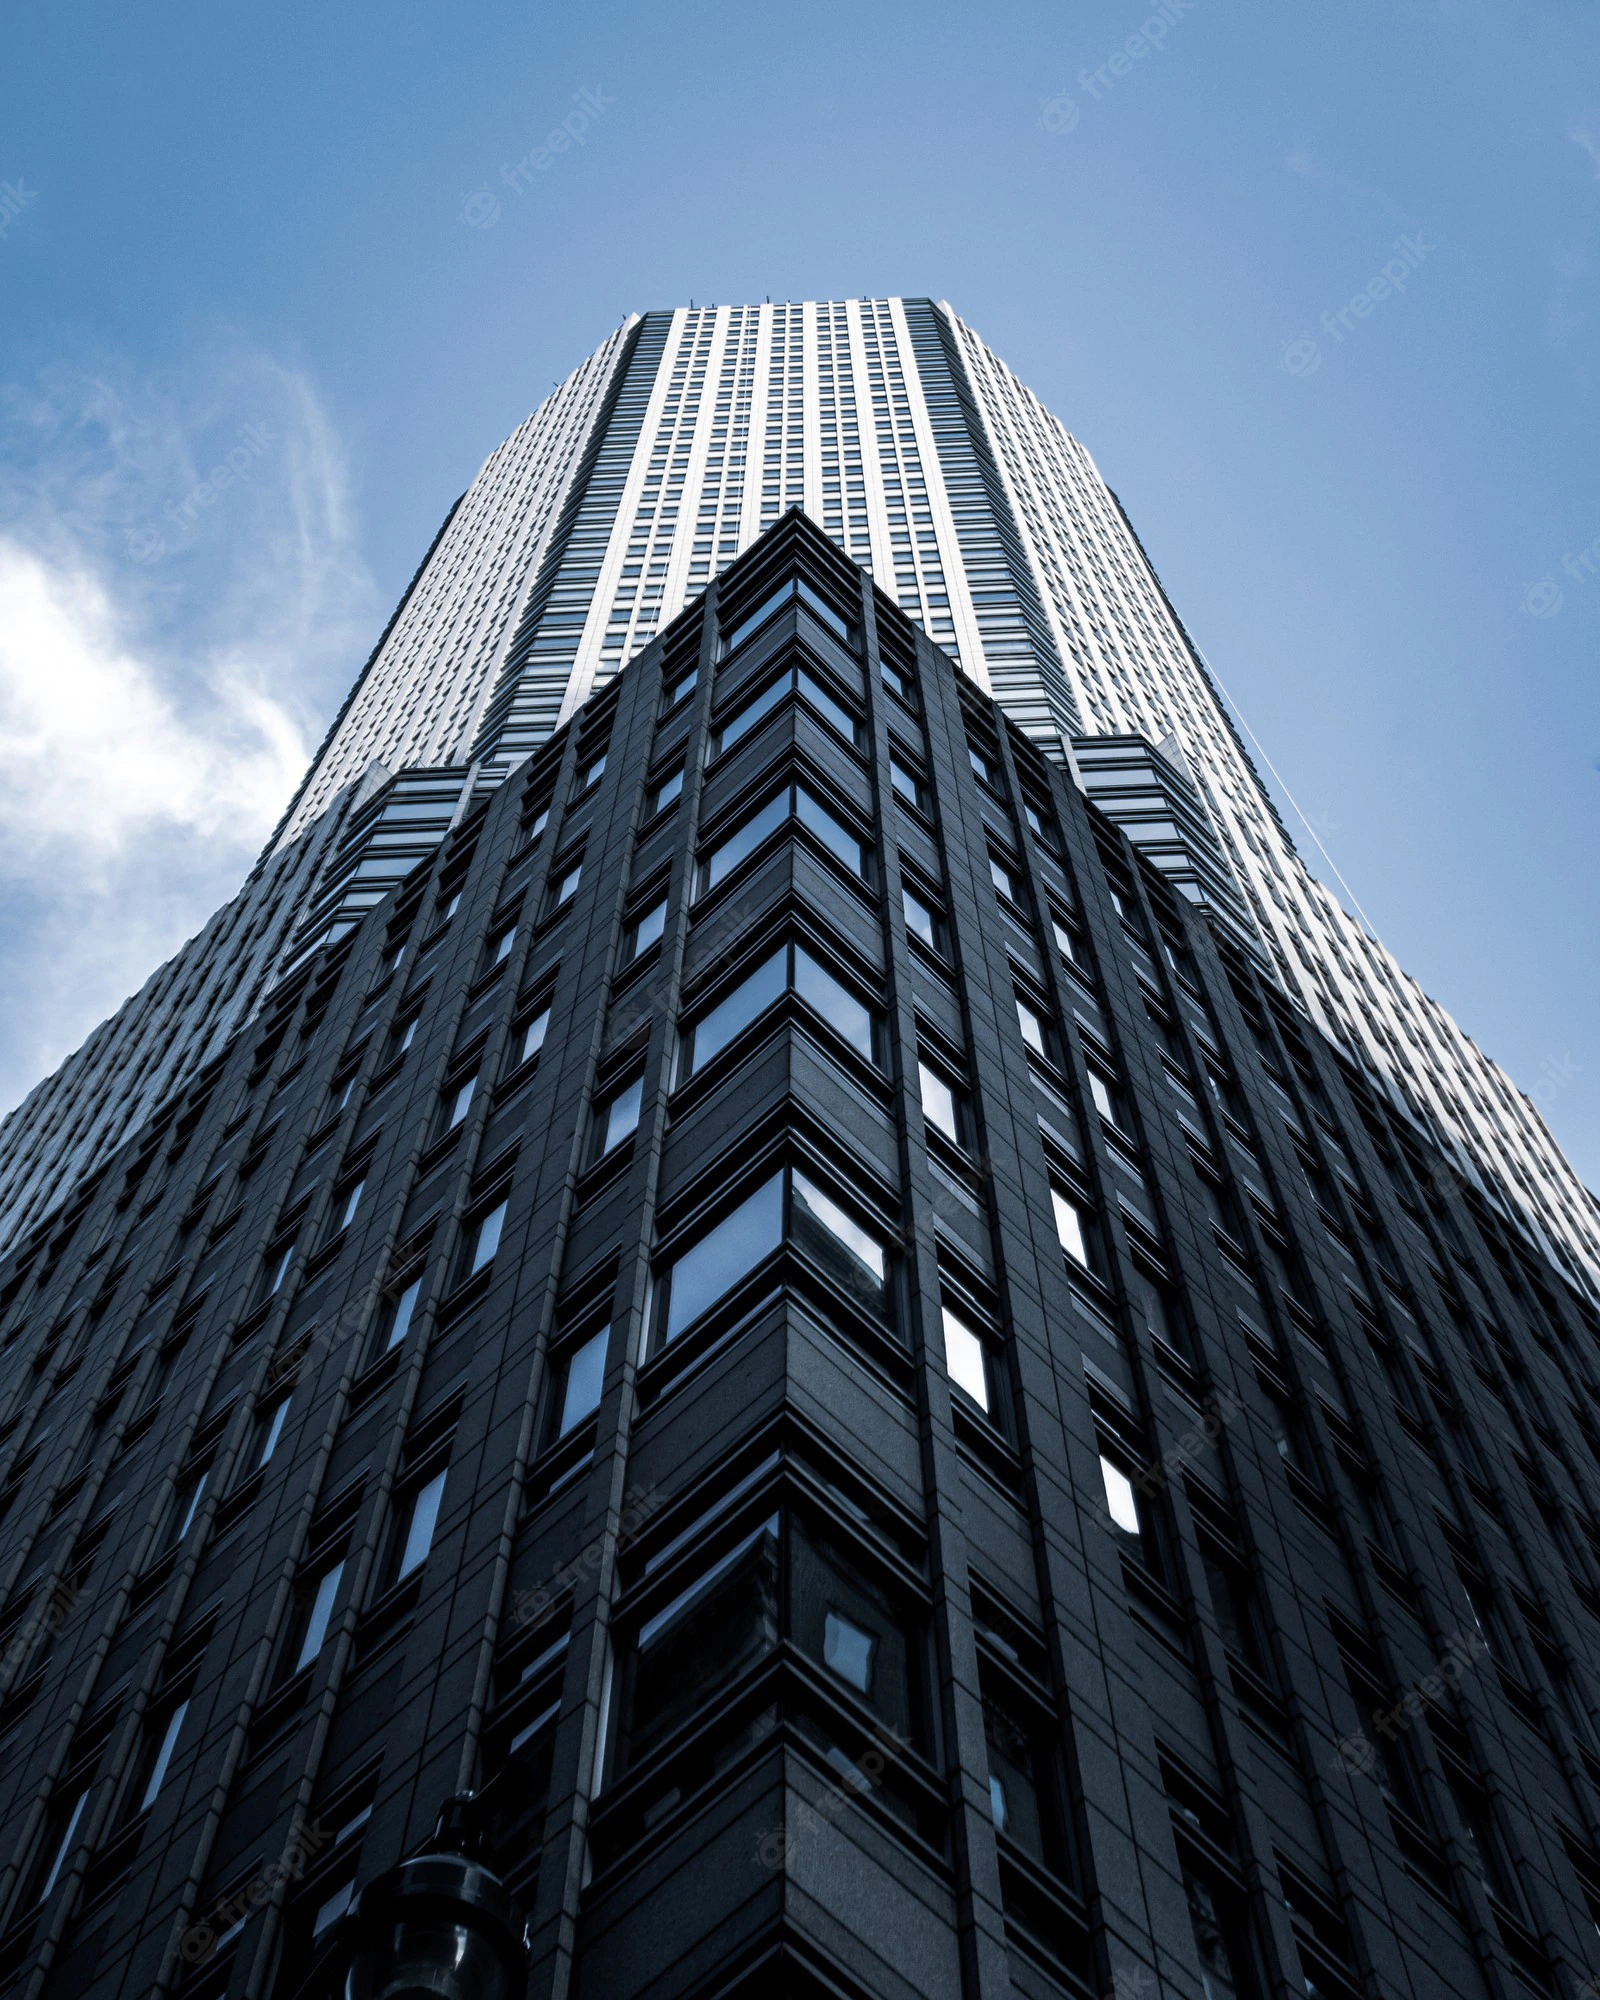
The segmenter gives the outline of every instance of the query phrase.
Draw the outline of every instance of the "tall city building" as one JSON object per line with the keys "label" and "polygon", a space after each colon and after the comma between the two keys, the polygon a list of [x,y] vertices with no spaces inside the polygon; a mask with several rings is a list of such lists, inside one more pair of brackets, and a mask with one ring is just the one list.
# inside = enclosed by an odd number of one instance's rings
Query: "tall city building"
{"label": "tall city building", "polygon": [[[258,1007],[0,1259],[0,1987],[5,2000],[331,2000],[334,1994],[542,2000],[1002,2000],[1592,2000],[1600,1967],[1600,1312],[1290,992],[1253,926],[1199,783],[1145,738],[1021,726],[818,525],[789,511],[629,653],[493,785],[435,763],[347,797],[283,965]],[[407,819],[431,829],[374,902],[358,856]],[[524,660],[514,636],[474,725],[516,715]]]}
{"label": "tall city building", "polygon": [[1134,769],[1086,738],[1142,736],[1191,779],[1220,843],[1223,865],[1204,892],[1236,916],[1278,981],[1569,1277],[1587,1289],[1600,1284],[1600,1222],[1534,1105],[1305,868],[1130,524],[1084,449],[946,304],[892,298],[674,309],[631,317],[490,457],[439,533],[242,896],[0,1127],[0,1241],[38,1218],[253,1013],[276,978],[384,893],[475,794],[502,779],[784,510],[801,507],[1053,758],[1065,758],[1090,796],[1159,843],[1164,805]]}

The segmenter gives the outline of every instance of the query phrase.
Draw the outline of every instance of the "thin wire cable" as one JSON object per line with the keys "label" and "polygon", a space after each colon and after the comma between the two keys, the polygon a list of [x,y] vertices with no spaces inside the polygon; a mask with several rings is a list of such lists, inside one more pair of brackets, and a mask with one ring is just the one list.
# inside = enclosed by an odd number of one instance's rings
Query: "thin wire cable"
{"label": "thin wire cable", "polygon": [[1197,645],[1196,650],[1208,674],[1274,779],[1277,786],[1292,808],[1357,912],[1370,938],[1385,949],[1375,927],[1326,848],[1320,837],[1261,744],[1238,705],[1223,684],[1209,660]]}

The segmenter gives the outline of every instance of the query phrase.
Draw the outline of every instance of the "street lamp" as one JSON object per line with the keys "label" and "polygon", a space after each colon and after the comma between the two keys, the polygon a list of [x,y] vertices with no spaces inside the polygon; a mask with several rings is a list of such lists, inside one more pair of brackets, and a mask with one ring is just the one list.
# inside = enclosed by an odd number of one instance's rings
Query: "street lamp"
{"label": "street lamp", "polygon": [[512,1900],[497,1876],[480,1860],[481,1836],[475,1797],[468,1792],[446,1801],[428,1847],[367,1884],[341,1923],[318,1992],[338,2000],[519,2000],[526,1980],[527,1955],[522,1924]]}

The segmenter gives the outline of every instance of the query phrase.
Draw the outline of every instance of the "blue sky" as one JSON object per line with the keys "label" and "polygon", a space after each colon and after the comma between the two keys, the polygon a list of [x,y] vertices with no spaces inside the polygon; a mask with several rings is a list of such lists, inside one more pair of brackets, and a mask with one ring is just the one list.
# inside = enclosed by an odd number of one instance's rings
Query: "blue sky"
{"label": "blue sky", "polygon": [[[946,296],[1085,442],[1124,501],[1183,616],[1368,917],[1404,964],[1538,1100],[1586,1179],[1600,1183],[1595,810],[1599,783],[1600,501],[1596,336],[1600,299],[1600,16],[1578,0],[1179,0],[1036,5],[499,5],[61,5],[12,19],[0,86],[0,1102],[12,1103],[234,888],[444,512],[486,454],[627,310],[687,301],[901,292]],[[590,90],[602,101],[584,139],[519,192],[501,179]],[[189,496],[229,451],[240,476],[209,508]],[[1157,31],[1113,71],[1108,60],[1153,18]],[[1387,265],[1402,283],[1351,309]]]}

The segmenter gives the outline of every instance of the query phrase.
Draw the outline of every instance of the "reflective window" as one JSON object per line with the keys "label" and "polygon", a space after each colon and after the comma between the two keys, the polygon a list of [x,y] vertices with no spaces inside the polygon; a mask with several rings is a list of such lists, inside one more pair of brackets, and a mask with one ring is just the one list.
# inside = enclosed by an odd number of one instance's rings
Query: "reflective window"
{"label": "reflective window", "polygon": [[182,1727],[188,1704],[186,1700],[178,1704],[169,1717],[156,1747],[155,1756],[137,1810],[141,1812],[149,1808],[160,1792]]}
{"label": "reflective window", "polygon": [[1037,1011],[1018,996],[1016,1002],[1018,1021],[1023,1039],[1027,1046],[1042,1055],[1047,1055],[1046,1034],[1043,1020]]}
{"label": "reflective window", "polygon": [[695,1024],[685,1038],[685,1076],[706,1063],[791,987],[835,1031],[871,1061],[875,1056],[874,1018],[872,1012],[800,946],[787,946],[772,955]]}
{"label": "reflective window", "polygon": [[686,1040],[686,1074],[705,1063],[788,989],[788,951],[787,947],[771,956],[693,1026]]}
{"label": "reflective window", "polygon": [[388,1351],[401,1343],[409,1329],[421,1288],[420,1276],[406,1286],[395,1301],[385,1341],[384,1352]]}
{"label": "reflective window", "polygon": [[442,1471],[418,1490],[412,1500],[406,1533],[401,1549],[395,1581],[403,1579],[426,1560],[435,1531],[447,1474]]}
{"label": "reflective window", "polygon": [[632,955],[636,957],[660,940],[664,933],[667,911],[667,904],[664,899],[639,918],[633,928]]}
{"label": "reflective window", "polygon": [[934,912],[921,898],[903,886],[902,890],[903,910],[908,931],[935,950],[940,948],[938,925]]}
{"label": "reflective window", "polygon": [[993,884],[1000,895],[1014,904],[1020,902],[1017,881],[1012,870],[991,854],[990,859],[990,871]]}
{"label": "reflective window", "polygon": [[492,964],[502,963],[509,955],[514,945],[516,937],[516,926],[512,925],[500,932],[491,942],[490,951]]}
{"label": "reflective window", "polygon": [[872,1310],[880,1313],[884,1308],[887,1263],[884,1245],[797,1170],[793,1175],[792,1237],[798,1246],[808,1251],[842,1286]]}
{"label": "reflective window", "polygon": [[634,1133],[639,1123],[642,1100],[643,1074],[635,1078],[604,1105],[601,1112],[601,1127],[603,1134],[600,1147],[601,1154],[607,1153]]}
{"label": "reflective window", "polygon": [[953,1142],[960,1143],[961,1137],[956,1095],[949,1083],[926,1063],[918,1061],[919,1091],[925,1118]]}
{"label": "reflective window", "polygon": [[313,1662],[320,1652],[326,1636],[344,1565],[342,1559],[324,1573],[317,1582],[311,1595],[307,1619],[294,1670],[298,1672]]}
{"label": "reflective window", "polygon": [[264,1419],[261,1426],[261,1443],[256,1462],[258,1468],[266,1465],[273,1455],[282,1437],[293,1398],[286,1396],[279,1401]]}
{"label": "reflective window", "polygon": [[790,818],[791,806],[790,795],[787,789],[770,801],[710,853],[705,861],[704,884],[707,889],[713,887],[735,868]]}
{"label": "reflective window", "polygon": [[1074,1261],[1085,1268],[1089,1266],[1086,1232],[1082,1215],[1077,1205],[1058,1189],[1052,1186],[1051,1197],[1060,1245]]}
{"label": "reflective window", "polygon": [[824,1665],[859,1692],[869,1697],[872,1691],[876,1637],[855,1624],[837,1609],[830,1607],[825,1614],[823,1652]]}
{"label": "reflective window", "polygon": [[598,1407],[601,1399],[610,1331],[607,1325],[572,1352],[566,1363],[560,1413],[558,1435],[564,1436]]}
{"label": "reflective window", "polygon": [[968,1395],[987,1413],[990,1408],[990,1394],[986,1353],[980,1336],[963,1320],[947,1307],[941,1311],[947,1370],[952,1381]]}
{"label": "reflective window", "polygon": [[663,1337],[669,1342],[782,1243],[784,1176],[778,1173],[759,1188],[673,1264],[667,1278],[668,1295]]}
{"label": "reflective window", "polygon": [[684,781],[684,771],[681,767],[661,780],[651,793],[650,810],[652,814],[659,813],[680,796]]}
{"label": "reflective window", "polygon": [[477,1223],[472,1240],[473,1245],[468,1270],[469,1276],[484,1268],[493,1258],[498,1248],[507,1206],[502,1200]]}
{"label": "reflective window", "polygon": [[796,786],[795,791],[795,814],[814,836],[854,873],[864,875],[865,867],[862,845],[843,826],[802,787]]}
{"label": "reflective window", "polygon": [[522,1027],[519,1047],[518,1062],[526,1062],[543,1049],[550,1018],[550,1008],[546,1006]]}
{"label": "reflective window", "polygon": [[703,888],[710,890],[793,816],[852,872],[865,874],[865,856],[861,843],[802,787],[795,785],[778,794],[704,858]]}
{"label": "reflective window", "polygon": [[1102,1453],[1100,1463],[1108,1510],[1114,1525],[1122,1532],[1137,1539],[1141,1533],[1141,1525],[1134,1488],[1127,1474],[1115,1463]]}
{"label": "reflective window", "polygon": [[467,1079],[456,1088],[450,1100],[446,1120],[446,1129],[453,1129],[464,1120],[471,1105],[475,1092],[476,1076]]}

